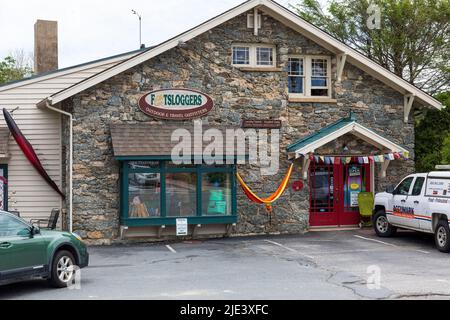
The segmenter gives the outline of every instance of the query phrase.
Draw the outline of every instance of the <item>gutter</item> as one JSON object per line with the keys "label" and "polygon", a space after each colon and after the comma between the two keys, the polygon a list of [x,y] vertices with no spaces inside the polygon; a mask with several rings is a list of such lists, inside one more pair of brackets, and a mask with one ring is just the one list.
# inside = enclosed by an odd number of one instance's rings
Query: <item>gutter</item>
{"label": "gutter", "polygon": [[37,108],[42,109],[46,108],[50,110],[63,115],[69,117],[70,128],[69,129],[69,148],[70,152],[69,163],[69,232],[72,233],[73,231],[73,120],[73,116],[72,114],[51,106],[51,97],[43,100],[37,104]]}

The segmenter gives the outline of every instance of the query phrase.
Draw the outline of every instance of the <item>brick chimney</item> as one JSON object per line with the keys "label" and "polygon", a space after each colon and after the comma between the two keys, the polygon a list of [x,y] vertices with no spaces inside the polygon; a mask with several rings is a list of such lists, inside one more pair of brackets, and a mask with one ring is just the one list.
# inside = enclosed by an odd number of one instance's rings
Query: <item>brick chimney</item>
{"label": "brick chimney", "polygon": [[58,28],[57,21],[37,20],[34,26],[34,37],[35,41],[34,58],[34,72],[37,74],[57,70],[58,68]]}

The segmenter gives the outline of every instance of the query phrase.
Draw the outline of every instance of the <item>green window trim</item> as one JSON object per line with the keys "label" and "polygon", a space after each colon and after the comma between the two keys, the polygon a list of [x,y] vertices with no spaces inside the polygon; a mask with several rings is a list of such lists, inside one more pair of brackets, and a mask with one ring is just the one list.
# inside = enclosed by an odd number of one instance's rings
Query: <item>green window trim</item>
{"label": "green window trim", "polygon": [[[188,218],[188,224],[232,224],[237,222],[237,192],[236,165],[226,165],[217,167],[205,165],[197,165],[194,167],[170,167],[166,164],[170,161],[170,157],[133,157],[129,158],[123,158],[119,159],[121,164],[120,169],[121,174],[120,187],[120,194],[121,224],[127,226],[150,226],[175,225],[178,218]],[[134,173],[155,173],[160,174],[160,217],[148,218],[129,218],[129,175]],[[169,173],[196,173],[196,198],[197,204],[196,209],[196,216],[167,217],[166,196],[166,175]],[[230,175],[231,187],[231,215],[203,215],[203,191],[203,183],[202,178],[205,173],[227,173]],[[129,163],[134,161],[157,161],[160,163],[159,167],[131,169]]]}

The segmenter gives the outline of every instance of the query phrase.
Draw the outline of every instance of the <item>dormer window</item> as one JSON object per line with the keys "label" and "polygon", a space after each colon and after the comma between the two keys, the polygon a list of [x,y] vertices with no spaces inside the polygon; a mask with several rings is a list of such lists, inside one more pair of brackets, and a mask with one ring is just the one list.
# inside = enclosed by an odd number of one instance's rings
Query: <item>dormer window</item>
{"label": "dormer window", "polygon": [[243,45],[237,44],[232,47],[232,65],[236,67],[246,67],[259,68],[276,67],[276,54],[275,47],[270,45],[258,44],[247,44]]}
{"label": "dormer window", "polygon": [[329,57],[315,56],[290,56],[288,62],[288,82],[289,96],[293,98],[310,97],[320,97],[331,98],[331,61]]}

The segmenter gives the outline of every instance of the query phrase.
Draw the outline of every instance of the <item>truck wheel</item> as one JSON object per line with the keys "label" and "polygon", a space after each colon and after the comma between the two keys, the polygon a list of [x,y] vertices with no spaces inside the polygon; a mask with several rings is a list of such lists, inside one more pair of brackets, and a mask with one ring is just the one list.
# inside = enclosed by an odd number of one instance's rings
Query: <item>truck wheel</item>
{"label": "truck wheel", "polygon": [[437,247],[439,251],[447,253],[450,253],[450,230],[448,221],[440,220],[437,225],[435,233],[435,242]]}
{"label": "truck wheel", "polygon": [[57,252],[54,257],[52,264],[51,276],[49,280],[50,285],[56,288],[63,288],[67,287],[72,282],[75,275],[75,260],[72,254],[68,251],[63,250]]}
{"label": "truck wheel", "polygon": [[386,214],[384,210],[378,210],[375,214],[373,219],[373,223],[376,234],[380,237],[390,237],[394,236],[397,230],[397,228],[391,225],[388,220]]}

